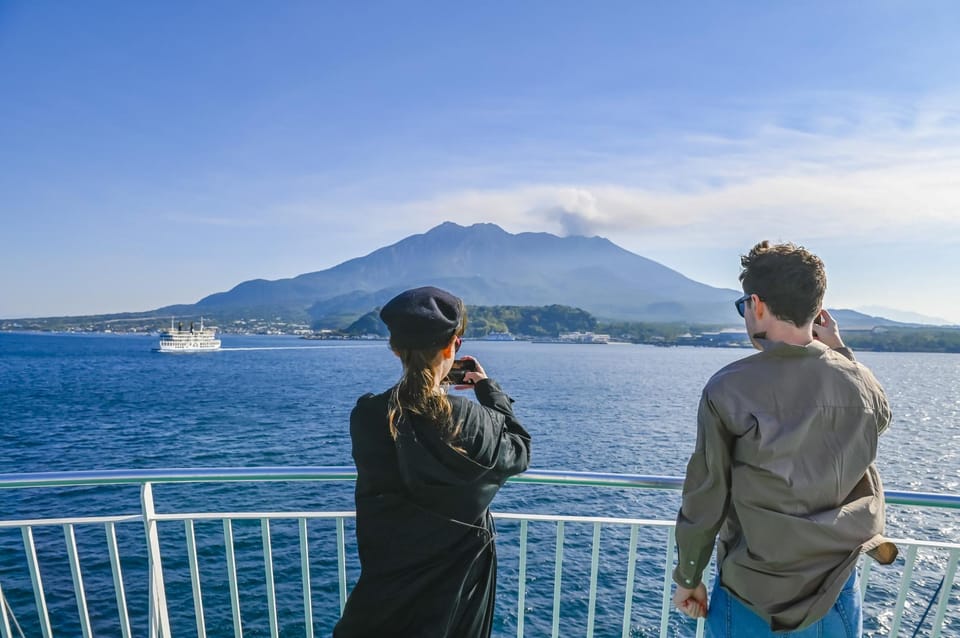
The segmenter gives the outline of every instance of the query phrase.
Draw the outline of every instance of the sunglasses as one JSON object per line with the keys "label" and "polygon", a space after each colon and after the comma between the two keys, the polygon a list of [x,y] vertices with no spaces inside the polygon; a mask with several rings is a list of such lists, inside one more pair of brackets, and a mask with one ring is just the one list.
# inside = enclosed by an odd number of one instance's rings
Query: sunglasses
{"label": "sunglasses", "polygon": [[746,302],[752,297],[752,293],[748,293],[737,299],[734,303],[738,313],[741,317],[745,317],[745,306]]}

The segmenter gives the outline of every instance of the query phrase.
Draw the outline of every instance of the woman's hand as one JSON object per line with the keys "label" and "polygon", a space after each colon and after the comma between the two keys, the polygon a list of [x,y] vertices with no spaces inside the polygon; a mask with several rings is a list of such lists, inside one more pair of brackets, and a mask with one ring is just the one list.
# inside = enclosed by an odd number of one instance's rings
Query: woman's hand
{"label": "woman's hand", "polygon": [[464,356],[463,359],[472,360],[476,366],[475,370],[466,372],[464,375],[464,380],[471,383],[467,384],[459,385],[454,386],[454,389],[461,390],[473,388],[479,381],[488,378],[486,372],[480,364],[474,357],[468,356]]}

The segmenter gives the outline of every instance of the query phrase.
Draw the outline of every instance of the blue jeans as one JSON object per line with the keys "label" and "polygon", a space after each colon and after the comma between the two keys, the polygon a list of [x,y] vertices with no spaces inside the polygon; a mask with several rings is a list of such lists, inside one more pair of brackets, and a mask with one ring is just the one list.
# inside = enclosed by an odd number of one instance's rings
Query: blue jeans
{"label": "blue jeans", "polygon": [[715,579],[715,585],[710,599],[706,623],[707,636],[711,638],[778,638],[786,636],[793,638],[860,638],[862,634],[862,606],[858,572],[855,568],[833,607],[820,621],[800,631],[780,633],[772,632],[766,622],[719,585],[719,577]]}

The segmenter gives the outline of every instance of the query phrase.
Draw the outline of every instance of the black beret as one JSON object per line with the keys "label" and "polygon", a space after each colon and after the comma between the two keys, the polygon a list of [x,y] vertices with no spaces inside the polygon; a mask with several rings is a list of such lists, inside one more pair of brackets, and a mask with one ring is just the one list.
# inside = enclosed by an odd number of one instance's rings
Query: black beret
{"label": "black beret", "polygon": [[402,348],[420,349],[445,346],[454,335],[460,325],[463,307],[461,300],[449,292],[433,287],[422,287],[405,291],[392,299],[381,309],[380,316],[390,331],[392,345]]}

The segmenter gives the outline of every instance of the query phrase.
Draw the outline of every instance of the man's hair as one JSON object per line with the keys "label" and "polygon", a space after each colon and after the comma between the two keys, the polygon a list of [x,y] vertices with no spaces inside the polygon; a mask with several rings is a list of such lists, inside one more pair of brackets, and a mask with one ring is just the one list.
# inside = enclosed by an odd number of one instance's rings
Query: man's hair
{"label": "man's hair", "polygon": [[773,244],[765,240],[755,245],[748,254],[741,256],[742,271],[739,276],[745,293],[758,295],[768,306],[777,318],[790,322],[799,327],[809,323],[820,310],[826,288],[826,275],[823,263],[818,257],[802,247],[789,243]]}

